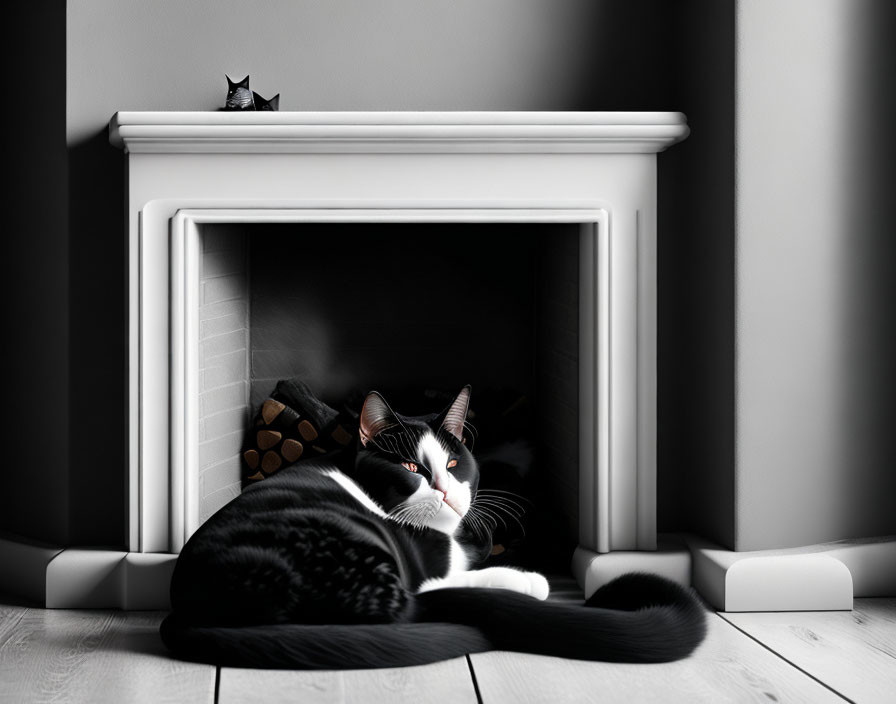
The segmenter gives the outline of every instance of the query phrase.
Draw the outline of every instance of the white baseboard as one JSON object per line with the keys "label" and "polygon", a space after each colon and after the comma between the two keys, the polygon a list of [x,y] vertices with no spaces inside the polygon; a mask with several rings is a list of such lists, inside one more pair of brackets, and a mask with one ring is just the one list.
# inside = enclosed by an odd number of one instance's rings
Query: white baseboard
{"label": "white baseboard", "polygon": [[123,565],[123,599],[122,608],[132,610],[170,610],[170,601],[169,592],[171,577],[177,557],[177,554],[159,553],[128,553],[125,557]]}
{"label": "white baseboard", "polygon": [[[600,554],[580,548],[574,552],[572,571],[587,598],[602,585],[625,572],[644,571],[662,575],[682,584],[691,584],[714,608],[723,611],[851,610],[853,597],[896,597],[896,536],[821,544],[782,550],[732,552],[693,535],[661,537],[658,551],[623,551]],[[50,608],[109,608],[167,610],[170,606],[168,587],[177,555],[164,553],[137,553],[91,549],[64,549],[0,536],[0,592],[21,596]]]}
{"label": "white baseboard", "polygon": [[691,585],[691,555],[686,545],[669,537],[659,539],[657,551],[616,551],[600,554],[578,546],[574,554],[572,564],[573,575],[587,599],[600,587],[617,577],[629,572],[645,572],[662,575],[685,586]]}
{"label": "white baseboard", "polygon": [[44,604],[46,591],[46,569],[49,562],[61,552],[62,548],[18,538],[0,536],[0,592],[21,597],[33,602]]}
{"label": "white baseboard", "polygon": [[170,608],[169,589],[171,576],[177,555],[158,553],[132,553],[102,550],[67,549],[61,552],[46,566],[46,597],[45,604],[47,608],[117,608],[135,610],[166,610]]}
{"label": "white baseboard", "polygon": [[166,610],[170,608],[169,585],[177,555],[160,553],[135,553],[97,549],[57,548],[0,537],[0,565],[5,566],[0,572],[0,591],[25,598],[48,608],[116,608],[134,610]]}
{"label": "white baseboard", "polygon": [[828,543],[786,549],[739,552],[727,550],[696,536],[686,535],[685,539],[693,557],[693,586],[716,609],[729,612],[754,611],[851,610],[853,597],[873,597],[896,596],[896,536]]}
{"label": "white baseboard", "polygon": [[828,543],[787,549],[744,552],[731,551],[692,535],[672,536],[660,539],[660,548],[655,552],[614,552],[599,554],[579,547],[575,552],[572,565],[573,573],[587,598],[602,585],[625,572],[644,571],[665,576],[683,584],[691,584],[711,606],[726,612],[763,611],[851,610],[853,597],[877,597],[896,596],[896,536]]}

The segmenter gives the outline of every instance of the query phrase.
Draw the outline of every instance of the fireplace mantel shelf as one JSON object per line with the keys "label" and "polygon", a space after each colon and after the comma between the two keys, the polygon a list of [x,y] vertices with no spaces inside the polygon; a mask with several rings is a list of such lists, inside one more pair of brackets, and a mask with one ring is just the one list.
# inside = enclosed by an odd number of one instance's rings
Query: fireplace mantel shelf
{"label": "fireplace mantel shelf", "polygon": [[657,153],[684,139],[689,132],[684,114],[675,112],[241,112],[118,112],[109,127],[110,143],[131,153],[453,153]]}

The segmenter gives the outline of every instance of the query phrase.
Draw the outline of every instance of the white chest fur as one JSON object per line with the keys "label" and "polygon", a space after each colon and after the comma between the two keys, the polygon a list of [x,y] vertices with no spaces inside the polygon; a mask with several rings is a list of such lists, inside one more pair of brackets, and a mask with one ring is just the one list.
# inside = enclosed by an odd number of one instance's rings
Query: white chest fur
{"label": "white chest fur", "polygon": [[387,515],[380,505],[373,501],[354,481],[338,470],[333,469],[325,472],[325,476],[328,476],[339,484],[354,498],[361,504],[378,515],[385,518]]}
{"label": "white chest fur", "polygon": [[448,574],[452,574],[466,571],[469,567],[469,561],[461,545],[453,538],[449,538],[450,542],[450,558]]}

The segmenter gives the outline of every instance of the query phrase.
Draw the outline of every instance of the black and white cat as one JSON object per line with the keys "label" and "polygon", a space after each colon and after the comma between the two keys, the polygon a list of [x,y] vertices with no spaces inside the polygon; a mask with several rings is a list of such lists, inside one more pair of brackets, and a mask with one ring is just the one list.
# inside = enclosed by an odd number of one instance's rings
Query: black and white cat
{"label": "black and white cat", "polygon": [[659,576],[628,574],[599,589],[584,607],[548,601],[549,586],[543,575],[504,567],[472,568],[491,552],[490,538],[477,522],[478,465],[462,440],[471,391],[467,386],[441,415],[422,418],[401,417],[375,391],[367,396],[360,417],[360,443],[353,462],[341,468],[319,461],[296,465],[250,487],[201,526],[181,552],[171,580],[172,612],[160,627],[163,640],[176,656],[230,666],[308,669],[343,669],[416,665],[493,649],[521,651],[581,659],[640,662],[666,661],[687,656],[702,640],[705,628],[703,609],[687,590]]}

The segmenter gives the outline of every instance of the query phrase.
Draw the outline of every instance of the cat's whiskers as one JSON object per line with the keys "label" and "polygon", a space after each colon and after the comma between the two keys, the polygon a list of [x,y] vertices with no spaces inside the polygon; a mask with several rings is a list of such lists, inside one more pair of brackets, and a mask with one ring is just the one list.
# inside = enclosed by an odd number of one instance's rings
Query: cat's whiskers
{"label": "cat's whiskers", "polygon": [[499,511],[505,512],[506,516],[518,525],[525,536],[525,529],[524,525],[520,519],[526,512],[525,507],[515,501],[504,496],[484,494],[478,493],[476,499],[483,508],[487,507],[496,513]]}
{"label": "cat's whiskers", "polygon": [[406,501],[398,504],[390,511],[388,515],[392,517],[409,508],[411,504]]}
{"label": "cat's whiskers", "polygon": [[491,535],[492,529],[478,513],[469,509],[462,520],[466,522],[469,518],[469,524],[472,530],[473,530],[483,539]]}
{"label": "cat's whiskers", "polygon": [[495,524],[499,521],[503,522],[500,517],[495,510],[490,507],[479,502],[474,502],[473,508],[474,508],[478,511],[480,515],[486,516],[492,519]]}
{"label": "cat's whiskers", "polygon": [[477,512],[470,511],[464,516],[464,521],[477,531],[485,528],[489,528],[484,520]]}
{"label": "cat's whiskers", "polygon": [[408,503],[404,505],[399,509],[390,514],[391,515],[403,518],[404,517],[411,516],[418,512],[420,507],[415,503]]}
{"label": "cat's whiskers", "polygon": [[437,514],[440,508],[441,501],[434,499],[422,499],[424,500],[408,501],[402,502],[392,509],[387,516],[392,520],[398,523],[419,529],[426,527],[426,523]]}
{"label": "cat's whiskers", "polygon": [[[507,523],[500,515],[496,513],[492,513],[491,515],[504,526],[505,530],[509,530],[509,527]],[[489,511],[489,509],[486,509],[482,507],[484,511]]]}
{"label": "cat's whiskers", "polygon": [[489,506],[495,506],[503,509],[518,516],[522,516],[527,510],[515,502],[507,503],[492,497],[487,497],[481,498],[477,496],[476,499],[479,503]]}
{"label": "cat's whiskers", "polygon": [[[479,488],[476,495],[495,496],[500,496],[508,500],[521,501],[529,505],[534,505],[533,502],[526,497],[514,492],[504,490],[489,488]],[[511,499],[508,497],[514,497]]]}
{"label": "cat's whiskers", "polygon": [[490,516],[495,520],[495,527],[498,521],[509,531],[509,526],[502,516],[500,512],[504,512],[507,518],[516,523],[520,528],[523,535],[525,536],[525,528],[520,518],[524,514],[524,510],[518,513],[517,509],[513,509],[509,506],[497,501],[495,497],[481,497],[478,492],[473,504],[480,512]]}
{"label": "cat's whiskers", "polygon": [[480,509],[471,509],[467,515],[484,527],[487,534],[491,534],[497,526],[497,521],[491,516],[482,512]]}
{"label": "cat's whiskers", "polygon": [[522,516],[526,511],[526,507],[514,500],[502,495],[493,495],[483,491],[478,491],[475,498],[477,502],[499,507],[505,510]]}
{"label": "cat's whiskers", "polygon": [[519,520],[523,514],[518,514],[508,511],[503,507],[481,503],[479,506],[480,510],[499,517],[505,517],[519,523]]}
{"label": "cat's whiskers", "polygon": [[418,511],[416,503],[410,502],[402,502],[391,511],[388,515],[389,518],[399,523],[406,524],[412,524],[415,520],[416,514]]}

